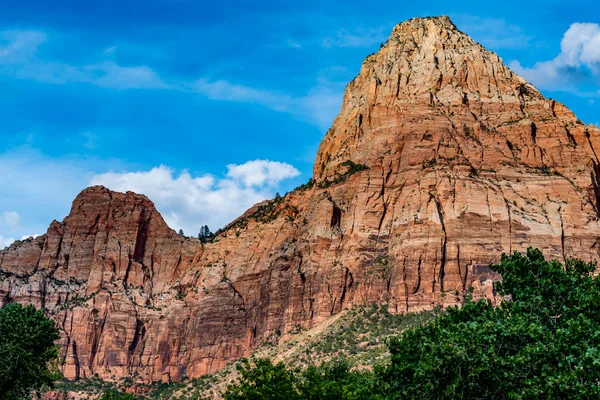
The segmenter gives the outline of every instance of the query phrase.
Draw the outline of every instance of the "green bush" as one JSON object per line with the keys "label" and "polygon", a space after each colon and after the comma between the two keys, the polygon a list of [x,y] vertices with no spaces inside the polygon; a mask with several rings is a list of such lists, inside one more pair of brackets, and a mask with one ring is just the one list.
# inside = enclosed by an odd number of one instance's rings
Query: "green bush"
{"label": "green bush", "polygon": [[55,380],[60,378],[57,364],[58,358],[58,348],[54,342],[59,339],[58,331],[53,321],[46,317],[42,311],[36,310],[31,304],[24,307],[17,303],[11,303],[0,310],[0,399],[6,400],[30,398],[32,392],[52,387]]}
{"label": "green bush", "polygon": [[274,365],[267,359],[261,359],[255,360],[253,365],[246,359],[242,359],[238,365],[237,368],[241,376],[237,385],[230,385],[227,390],[224,396],[225,400],[275,400],[279,399],[292,400],[299,399],[297,390],[295,388],[296,377],[293,371],[288,371],[285,366],[281,363]]}
{"label": "green bush", "polygon": [[130,394],[120,392],[116,390],[112,389],[110,390],[105,391],[99,399],[100,400],[134,400],[135,398],[133,394],[129,393]]}

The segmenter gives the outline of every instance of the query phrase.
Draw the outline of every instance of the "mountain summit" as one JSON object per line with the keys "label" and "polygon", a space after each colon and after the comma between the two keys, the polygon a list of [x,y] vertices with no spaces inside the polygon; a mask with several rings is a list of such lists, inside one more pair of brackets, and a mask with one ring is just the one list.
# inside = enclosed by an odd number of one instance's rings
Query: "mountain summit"
{"label": "mountain summit", "polygon": [[177,380],[213,372],[239,357],[250,355],[256,346],[299,328],[310,328],[350,306],[378,303],[397,313],[459,303],[471,287],[474,297],[495,300],[494,281],[500,279],[487,268],[504,252],[523,251],[529,246],[539,247],[547,257],[562,260],[573,255],[585,259],[598,258],[600,250],[600,161],[600,130],[583,124],[562,104],[543,97],[537,90],[503,65],[501,59],[461,33],[447,17],[413,19],[396,26],[387,42],[364,62],[359,75],[347,86],[341,111],[319,147],[312,181],[283,197],[256,205],[220,232],[211,244],[180,236],[168,228],[148,198],[132,193],[115,193],[101,187],[88,188],[79,195],[65,221],[52,223],[45,236],[16,243],[0,253],[0,305],[16,301],[46,308],[59,324],[65,376],[72,378],[98,376],[109,379],[126,376],[141,380]]}

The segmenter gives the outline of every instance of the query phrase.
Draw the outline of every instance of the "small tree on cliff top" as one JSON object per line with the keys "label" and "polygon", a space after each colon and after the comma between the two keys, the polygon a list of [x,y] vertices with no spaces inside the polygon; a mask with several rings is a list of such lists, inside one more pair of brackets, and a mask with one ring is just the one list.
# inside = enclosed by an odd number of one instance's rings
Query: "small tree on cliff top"
{"label": "small tree on cliff top", "polygon": [[42,311],[37,310],[31,305],[25,306],[15,303],[11,303],[0,310],[0,399],[7,400],[25,399],[29,398],[32,391],[38,391],[47,387],[52,387],[54,381],[61,377],[57,367],[58,353],[58,348],[54,343],[60,337],[53,321],[46,317]]}
{"label": "small tree on cliff top", "polygon": [[214,234],[212,233],[207,225],[205,225],[201,227],[198,237],[199,240],[204,243],[205,242],[213,238]]}

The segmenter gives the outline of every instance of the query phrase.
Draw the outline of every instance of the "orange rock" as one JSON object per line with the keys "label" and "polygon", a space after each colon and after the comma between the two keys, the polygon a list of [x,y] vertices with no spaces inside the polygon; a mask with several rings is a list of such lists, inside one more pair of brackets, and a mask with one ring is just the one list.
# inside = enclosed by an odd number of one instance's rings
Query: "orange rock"
{"label": "orange rock", "polygon": [[76,198],[69,216],[61,223],[54,221],[44,237],[18,242],[0,253],[0,305],[13,301],[44,307],[60,326],[65,376],[72,379],[96,374],[105,379],[128,376],[144,381],[157,380],[171,381],[213,372],[239,357],[249,355],[256,346],[298,327],[308,328],[349,306],[377,303],[387,304],[391,312],[415,311],[458,303],[470,287],[475,298],[486,297],[495,302],[493,284],[499,277],[488,269],[489,263],[498,261],[502,252],[523,251],[529,246],[541,248],[547,257],[560,260],[573,256],[589,260],[599,256],[600,129],[582,124],[564,105],[548,99],[502,64],[501,60],[456,29],[447,17],[409,20],[395,27],[388,42],[375,54],[367,57],[358,76],[347,87],[341,111],[320,146],[314,169],[314,184],[294,191],[281,199],[260,203],[228,226],[211,244],[184,238],[169,229],[151,202],[143,195],[115,193],[101,187],[89,187]]}

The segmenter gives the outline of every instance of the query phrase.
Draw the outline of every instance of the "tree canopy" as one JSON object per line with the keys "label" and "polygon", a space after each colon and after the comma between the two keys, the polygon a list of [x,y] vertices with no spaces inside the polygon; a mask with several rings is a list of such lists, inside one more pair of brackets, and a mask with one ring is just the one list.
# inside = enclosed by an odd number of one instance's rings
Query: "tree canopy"
{"label": "tree canopy", "polygon": [[289,371],[282,365],[273,365],[266,360],[257,361],[254,366],[246,363],[242,368],[240,382],[229,387],[226,396],[227,400],[260,398],[279,399],[408,399],[583,399],[600,398],[600,278],[593,275],[597,265],[573,259],[567,260],[564,265],[556,261],[546,261],[539,250],[529,248],[526,254],[503,255],[500,264],[491,267],[502,275],[502,282],[496,285],[497,294],[505,300],[495,308],[487,300],[471,301],[468,297],[461,307],[450,307],[431,322],[411,328],[388,342],[392,360],[388,365],[375,367],[372,371],[360,372],[339,364],[309,368],[304,371]]}
{"label": "tree canopy", "polygon": [[134,394],[128,393],[124,393],[117,391],[119,390],[112,389],[104,392],[98,400],[134,400],[135,398]]}
{"label": "tree canopy", "polygon": [[304,371],[296,370],[289,370],[281,363],[273,365],[269,359],[257,359],[251,363],[245,358],[237,367],[240,374],[240,378],[237,384],[230,385],[225,394],[225,400],[297,400],[301,399],[316,400],[337,400],[341,399],[356,400],[367,398],[374,392],[373,381],[371,372],[351,372],[348,364],[344,361],[337,361],[319,366],[311,366]]}
{"label": "tree canopy", "polygon": [[0,399],[7,400],[29,398],[31,392],[52,386],[53,382],[60,377],[57,366],[58,354],[58,348],[54,342],[60,337],[53,321],[46,317],[43,312],[35,309],[32,305],[24,306],[17,303],[11,303],[0,310]]}

